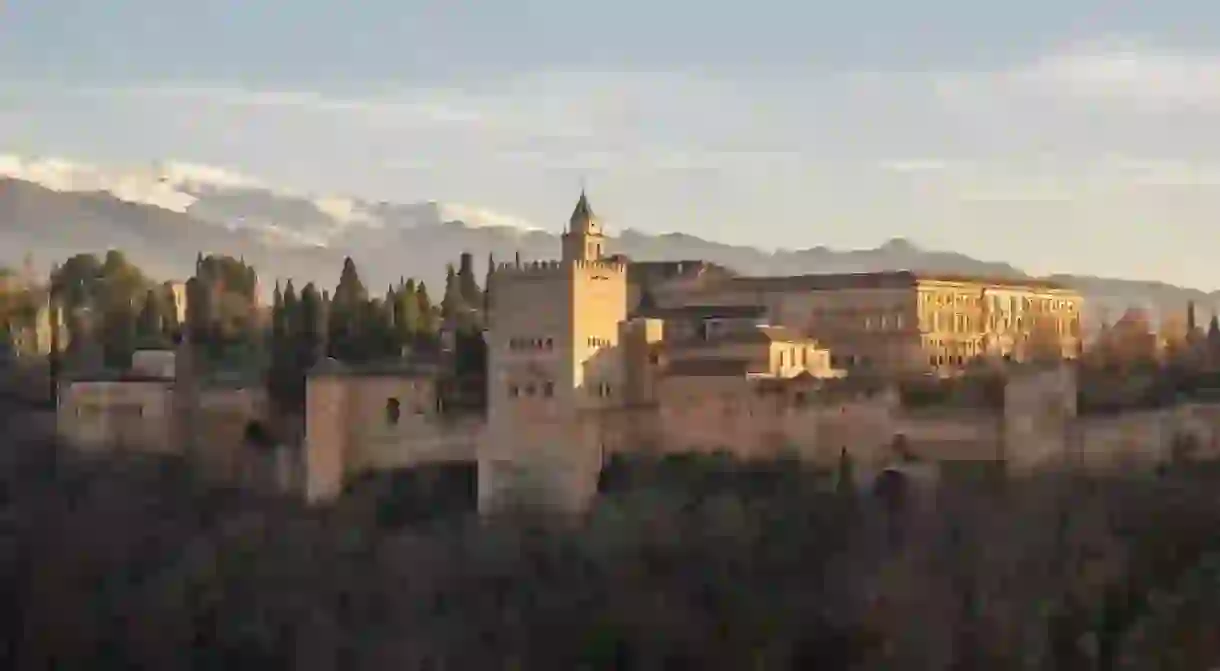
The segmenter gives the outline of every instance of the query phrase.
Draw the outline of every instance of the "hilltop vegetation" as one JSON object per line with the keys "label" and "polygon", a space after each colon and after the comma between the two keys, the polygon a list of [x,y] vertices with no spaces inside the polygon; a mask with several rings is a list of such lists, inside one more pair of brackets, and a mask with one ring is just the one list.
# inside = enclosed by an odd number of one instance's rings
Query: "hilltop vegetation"
{"label": "hilltop vegetation", "polygon": [[[43,437],[14,431],[1,463],[4,611],[8,668],[627,669],[959,669],[1207,668],[1220,659],[1212,625],[1220,616],[1218,479],[1197,465],[1174,467],[1159,475],[1108,480],[1049,479],[981,489],[964,484],[948,487],[935,514],[921,514],[913,499],[888,507],[787,462],[747,467],[725,459],[619,463],[612,488],[586,520],[559,520],[521,514],[493,520],[419,515],[408,526],[389,526],[358,493],[325,511],[205,486],[179,463],[116,456],[86,461],[58,450]],[[31,426],[8,408],[5,426]]]}

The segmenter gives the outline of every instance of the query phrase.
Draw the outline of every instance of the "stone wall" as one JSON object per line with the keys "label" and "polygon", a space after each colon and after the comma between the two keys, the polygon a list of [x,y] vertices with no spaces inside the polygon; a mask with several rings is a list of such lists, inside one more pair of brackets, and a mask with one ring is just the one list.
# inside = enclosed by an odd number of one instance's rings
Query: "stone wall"
{"label": "stone wall", "polygon": [[800,391],[800,385],[768,387],[743,378],[714,377],[664,382],[658,402],[578,412],[571,417],[513,425],[525,432],[506,441],[494,434],[480,418],[471,417],[456,421],[422,416],[395,426],[374,426],[370,416],[359,430],[350,429],[352,394],[335,380],[311,382],[307,476],[314,499],[337,495],[345,480],[362,471],[400,468],[441,461],[478,461],[481,507],[486,510],[506,501],[527,497],[572,507],[593,496],[598,471],[612,453],[651,452],[656,454],[725,451],[741,457],[763,459],[792,455],[831,469],[845,448],[863,473],[876,473],[902,461],[900,451],[931,467],[1002,462],[1011,473],[1063,467],[1099,470],[1164,463],[1183,436],[1191,436],[1195,458],[1220,458],[1220,404],[1186,404],[1163,410],[1132,412],[1108,416],[1076,416],[1074,378],[1068,368],[1016,372],[1007,384],[1003,407],[975,407],[947,404],[918,408],[904,407],[896,390],[862,390],[819,394]]}

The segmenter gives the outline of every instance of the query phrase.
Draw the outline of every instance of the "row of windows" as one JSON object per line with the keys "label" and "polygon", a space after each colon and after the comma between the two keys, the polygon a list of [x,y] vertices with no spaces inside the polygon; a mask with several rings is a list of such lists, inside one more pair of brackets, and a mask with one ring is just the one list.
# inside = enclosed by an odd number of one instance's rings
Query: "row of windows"
{"label": "row of windows", "polygon": [[[508,384],[508,395],[512,398],[540,396],[544,398],[550,398],[554,396],[554,383],[549,381],[538,383],[527,383],[520,385],[513,383]],[[589,393],[598,397],[607,398],[612,397],[612,386],[608,383],[599,383],[589,387]]]}
{"label": "row of windows", "polygon": [[[955,295],[928,293],[919,293],[918,302],[921,307],[944,307],[957,309],[968,308],[986,308],[991,311],[1002,312],[1036,311],[1047,312],[1075,312],[1075,303],[1069,300],[1048,298],[1006,296],[991,294],[984,296],[976,294],[970,295],[965,294]],[[889,312],[900,312],[906,310],[910,304],[900,301],[887,303],[863,303],[837,306],[819,305],[812,308],[812,313],[817,317],[851,316],[866,313]]]}
{"label": "row of windows", "polygon": [[875,317],[865,317],[863,325],[865,330],[872,330],[875,328],[878,330],[900,330],[904,328],[904,319],[902,314],[895,314],[893,315],[882,315]]}
{"label": "row of windows", "polygon": [[[509,341],[509,350],[541,350],[548,351],[554,349],[554,340],[551,338],[511,338]],[[593,348],[606,347],[610,347],[612,344],[610,340],[605,338],[589,337],[586,342],[589,347]]]}
{"label": "row of windows", "polygon": [[511,338],[509,341],[509,350],[553,350],[554,343],[552,338]]}
{"label": "row of windows", "polygon": [[806,347],[800,347],[780,351],[779,356],[779,367],[795,366],[799,365],[806,368],[810,367],[810,349]]}
{"label": "row of windows", "polygon": [[[996,295],[992,294],[986,297],[986,307],[996,311],[1005,311],[1016,312],[1021,310],[1062,311],[1071,312],[1075,311],[1075,305],[1072,301],[1060,299],[1008,296]],[[956,295],[921,293],[919,301],[925,305],[948,306],[963,306],[984,307],[984,297],[973,295]]]}
{"label": "row of windows", "polygon": [[[1029,325],[1036,325],[1038,321],[1027,322],[1023,317],[1010,318],[993,315],[983,321],[969,315],[941,313],[924,314],[922,322],[927,330],[960,333],[971,333],[983,330],[983,326],[992,331],[1024,330]],[[1044,323],[1053,328],[1054,332],[1059,335],[1069,334],[1073,336],[1079,336],[1079,318],[1073,318],[1069,320],[1056,319]]]}
{"label": "row of windows", "polygon": [[[938,331],[965,332],[981,330],[979,317],[964,314],[936,311],[926,311],[921,314],[920,323],[925,329]],[[864,316],[859,322],[865,331],[901,331],[906,327],[904,315],[900,313]],[[992,315],[984,321],[993,330],[1010,330],[1014,322],[1017,330],[1023,329],[1023,317],[1002,318],[998,315]],[[1069,321],[1057,320],[1055,324],[1057,332],[1071,331],[1074,335],[1079,327],[1078,319],[1073,318]],[[817,321],[823,318],[823,313],[815,313],[814,317]]]}
{"label": "row of windows", "polygon": [[529,383],[523,385],[509,384],[508,391],[508,395],[513,398],[524,396],[530,397],[538,395],[548,398],[553,397],[554,393],[554,382],[547,381],[539,384]]}

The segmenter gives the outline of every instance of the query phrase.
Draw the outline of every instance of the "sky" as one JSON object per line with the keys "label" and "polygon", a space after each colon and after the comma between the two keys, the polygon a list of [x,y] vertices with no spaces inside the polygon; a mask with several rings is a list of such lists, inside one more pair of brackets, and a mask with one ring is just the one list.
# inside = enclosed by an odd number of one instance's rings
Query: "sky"
{"label": "sky", "polygon": [[1009,261],[1033,273],[1074,272],[1220,288],[1216,226],[1220,221],[1220,4],[1201,0],[1034,0],[1000,4],[965,0],[796,2],[511,0],[110,0],[0,0],[0,152],[116,163],[175,160],[218,166],[298,190],[404,202],[435,200],[475,205],[559,230],[583,183],[609,229],[688,233],[713,240],[771,248],[870,248],[895,237],[984,259]]}

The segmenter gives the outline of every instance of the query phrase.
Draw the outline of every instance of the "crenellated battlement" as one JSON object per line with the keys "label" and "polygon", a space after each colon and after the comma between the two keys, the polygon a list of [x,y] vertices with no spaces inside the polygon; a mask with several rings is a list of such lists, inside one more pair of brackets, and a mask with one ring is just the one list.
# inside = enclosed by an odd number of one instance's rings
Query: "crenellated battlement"
{"label": "crenellated battlement", "polygon": [[627,271],[627,264],[623,261],[607,259],[601,259],[597,260],[576,260],[572,262],[577,269],[594,270],[604,272],[621,273],[625,274]]}
{"label": "crenellated battlement", "polygon": [[503,279],[533,279],[554,278],[562,276],[561,262],[557,260],[545,260],[543,261],[536,261],[512,263],[502,263],[497,266],[492,277],[493,281]]}
{"label": "crenellated battlement", "polygon": [[627,263],[617,260],[598,260],[594,261],[578,260],[573,261],[545,260],[516,263],[504,263],[498,264],[493,273],[493,278],[509,278],[532,279],[552,278],[566,276],[572,268],[584,271],[594,271],[626,275],[627,269]]}

